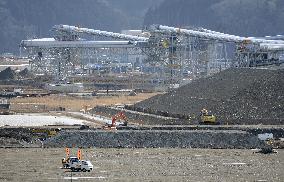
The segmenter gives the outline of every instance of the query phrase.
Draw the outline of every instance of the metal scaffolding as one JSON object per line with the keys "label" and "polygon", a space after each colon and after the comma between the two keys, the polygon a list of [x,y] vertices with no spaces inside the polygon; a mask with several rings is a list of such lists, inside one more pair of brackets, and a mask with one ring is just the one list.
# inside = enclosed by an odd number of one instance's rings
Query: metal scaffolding
{"label": "metal scaffolding", "polygon": [[[201,28],[191,29],[184,29],[159,25],[153,25],[146,29],[141,36],[136,36],[90,29],[66,25],[55,25],[53,28],[54,34],[54,38],[35,39],[22,41],[21,46],[31,60],[32,71],[38,74],[47,74],[54,75],[57,80],[63,79],[77,73],[79,69],[84,70],[87,65],[105,62],[111,63],[116,62],[122,63],[131,62],[133,63],[138,60],[144,64],[152,65],[163,71],[158,74],[166,80],[170,78],[170,83],[178,83],[184,78],[188,77],[192,78],[210,74],[232,66],[247,67],[251,67],[282,63],[280,56],[284,54],[284,41],[279,36],[273,37],[256,38],[252,37],[249,38],[226,34]],[[108,41],[95,41],[97,37],[109,39]],[[88,36],[93,38],[92,40],[82,39],[83,36]]]}

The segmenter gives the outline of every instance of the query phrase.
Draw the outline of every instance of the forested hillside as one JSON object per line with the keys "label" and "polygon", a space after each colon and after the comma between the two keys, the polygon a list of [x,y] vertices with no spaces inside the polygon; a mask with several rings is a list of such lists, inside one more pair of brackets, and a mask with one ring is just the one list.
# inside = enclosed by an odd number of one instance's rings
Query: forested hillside
{"label": "forested hillside", "polygon": [[190,26],[204,27],[206,28],[233,34],[245,36],[262,36],[269,35],[284,34],[284,0],[165,0],[161,5],[156,8],[153,8],[148,11],[145,17],[144,23],[145,25],[156,24],[162,24],[179,27]]}
{"label": "forested hillside", "polygon": [[136,29],[141,28],[145,25],[155,24],[162,24],[181,27],[188,26],[199,26],[215,30],[238,35],[249,36],[258,36],[284,34],[284,0],[0,0],[0,54],[4,52],[9,52],[18,53],[18,45],[22,39],[38,37],[47,37],[51,35],[50,28],[56,24],[67,24],[118,32],[124,29]]}
{"label": "forested hillside", "polygon": [[154,8],[158,6],[163,0],[104,0],[109,3],[109,5],[116,9],[120,11],[127,16],[130,26],[129,28],[132,29],[141,29],[141,28],[143,24],[144,17],[149,8]]}
{"label": "forested hillside", "polygon": [[22,39],[38,37],[45,37],[50,36],[51,32],[50,31],[51,27],[56,24],[62,24],[79,25],[85,27],[111,31],[119,32],[123,29],[134,28],[141,28],[143,23],[144,15],[150,5],[155,4],[159,1],[149,0],[144,1],[136,0],[0,0],[0,54],[4,52],[9,52],[18,53],[18,45]]}

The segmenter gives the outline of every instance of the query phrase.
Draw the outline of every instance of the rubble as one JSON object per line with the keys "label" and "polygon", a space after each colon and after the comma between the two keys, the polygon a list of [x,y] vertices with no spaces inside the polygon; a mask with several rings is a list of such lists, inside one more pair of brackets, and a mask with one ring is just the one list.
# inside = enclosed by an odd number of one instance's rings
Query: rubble
{"label": "rubble", "polygon": [[0,128],[0,148],[13,148],[32,147],[40,147],[41,145],[40,141],[38,141],[34,138],[32,133],[30,129],[26,128]]}

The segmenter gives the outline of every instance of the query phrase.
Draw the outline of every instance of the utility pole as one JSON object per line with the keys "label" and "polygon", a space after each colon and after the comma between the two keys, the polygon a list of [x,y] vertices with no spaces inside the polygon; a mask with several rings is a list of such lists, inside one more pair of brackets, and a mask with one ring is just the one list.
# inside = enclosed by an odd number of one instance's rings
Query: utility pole
{"label": "utility pole", "polygon": [[173,68],[174,60],[176,56],[175,56],[177,48],[176,45],[177,39],[177,35],[174,33],[172,33],[170,37],[170,43],[169,52],[170,70],[171,84],[173,84],[173,80],[174,74]]}

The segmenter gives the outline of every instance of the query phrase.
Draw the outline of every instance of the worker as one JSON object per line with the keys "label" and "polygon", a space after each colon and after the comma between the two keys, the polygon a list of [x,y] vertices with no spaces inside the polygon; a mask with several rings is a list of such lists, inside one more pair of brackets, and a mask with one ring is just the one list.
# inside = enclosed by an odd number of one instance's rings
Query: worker
{"label": "worker", "polygon": [[64,158],[62,158],[62,164],[66,163],[66,159]]}

